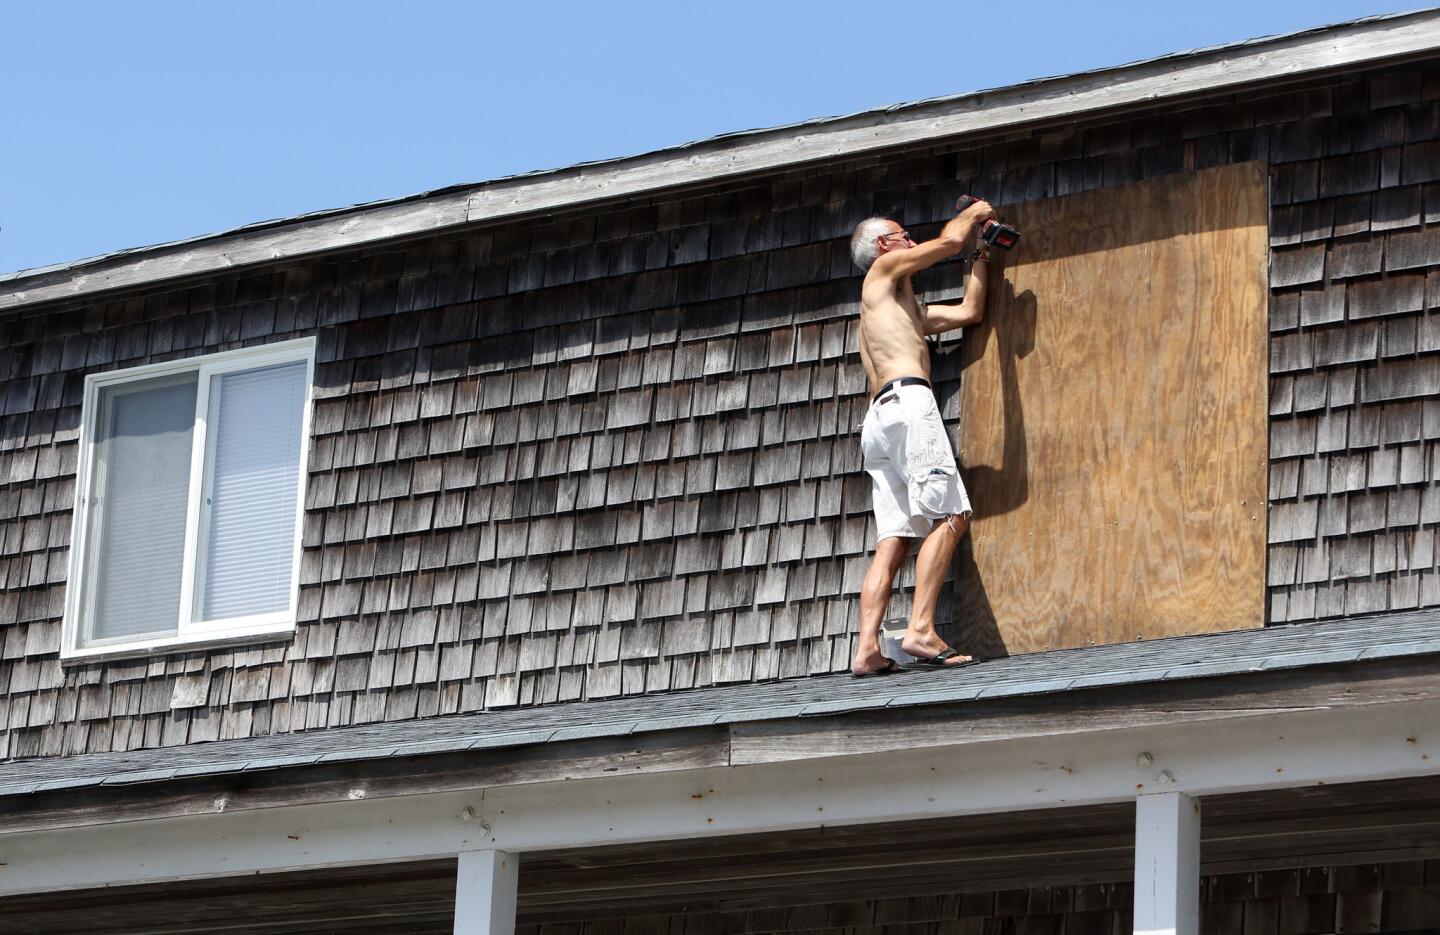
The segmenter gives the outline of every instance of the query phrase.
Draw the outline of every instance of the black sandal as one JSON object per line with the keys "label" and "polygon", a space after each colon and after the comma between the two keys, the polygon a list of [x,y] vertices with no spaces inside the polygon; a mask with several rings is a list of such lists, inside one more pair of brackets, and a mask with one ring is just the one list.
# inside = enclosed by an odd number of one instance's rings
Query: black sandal
{"label": "black sandal", "polygon": [[904,669],[892,659],[887,659],[886,665],[878,669],[868,670],[862,673],[851,672],[852,678],[864,678],[884,676],[901,672]]}
{"label": "black sandal", "polygon": [[977,664],[982,660],[976,658],[972,658],[964,662],[953,664],[946,664],[946,660],[962,655],[953,648],[948,647],[932,657],[926,658],[917,657],[915,661],[903,667],[909,669],[929,669],[934,668],[955,669]]}

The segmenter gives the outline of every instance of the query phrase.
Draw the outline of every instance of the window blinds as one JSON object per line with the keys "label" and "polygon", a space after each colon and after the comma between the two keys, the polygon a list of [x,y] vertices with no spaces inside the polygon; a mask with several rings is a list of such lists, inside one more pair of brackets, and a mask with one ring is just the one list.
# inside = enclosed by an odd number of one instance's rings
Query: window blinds
{"label": "window blinds", "polygon": [[194,373],[179,377],[161,377],[103,391],[99,458],[101,475],[90,514],[98,535],[93,537],[98,573],[93,582],[94,607],[91,638],[96,641],[153,634],[175,634],[179,610],[197,381]]}
{"label": "window blinds", "polygon": [[306,363],[300,362],[212,376],[210,430],[214,435],[205,511],[201,619],[209,621],[285,611],[290,604],[303,411],[306,394]]}

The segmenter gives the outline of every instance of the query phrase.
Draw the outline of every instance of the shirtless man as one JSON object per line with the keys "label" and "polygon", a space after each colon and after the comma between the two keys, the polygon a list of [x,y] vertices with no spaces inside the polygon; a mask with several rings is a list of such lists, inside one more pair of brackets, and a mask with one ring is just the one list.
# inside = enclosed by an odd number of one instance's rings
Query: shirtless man
{"label": "shirtless man", "polygon": [[877,548],[862,585],[859,640],[851,671],[856,677],[894,671],[895,666],[881,651],[879,629],[896,574],[908,555],[912,538],[923,539],[917,559],[913,611],[901,644],[904,652],[936,668],[974,661],[947,646],[936,633],[934,619],[937,598],[958,541],[968,529],[971,510],[929,380],[930,369],[925,337],[976,323],[983,318],[989,257],[981,252],[969,274],[962,304],[925,306],[916,299],[910,276],[963,251],[994,212],[988,203],[978,200],[945,225],[938,237],[917,245],[895,220],[871,217],[856,227],[851,243],[852,258],[866,274],[862,288],[860,351],[872,398],[860,435],[865,469],[873,479],[873,505],[877,522]]}

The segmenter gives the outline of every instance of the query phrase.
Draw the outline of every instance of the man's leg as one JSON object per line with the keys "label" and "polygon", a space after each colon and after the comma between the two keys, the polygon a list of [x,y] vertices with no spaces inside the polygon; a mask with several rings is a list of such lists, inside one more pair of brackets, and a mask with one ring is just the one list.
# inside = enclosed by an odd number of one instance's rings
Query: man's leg
{"label": "man's leg", "polygon": [[889,537],[879,542],[862,584],[860,600],[860,631],[852,670],[853,674],[860,675],[886,668],[889,664],[882,651],[879,635],[881,622],[890,599],[894,579],[909,553],[909,538]]}
{"label": "man's leg", "polygon": [[[948,647],[937,634],[934,623],[936,603],[956,546],[968,528],[969,516],[957,515],[938,521],[923,542],[916,561],[916,585],[910,622],[902,642],[902,649],[910,655],[929,660]],[[950,665],[971,661],[972,657],[958,655],[945,661]]]}

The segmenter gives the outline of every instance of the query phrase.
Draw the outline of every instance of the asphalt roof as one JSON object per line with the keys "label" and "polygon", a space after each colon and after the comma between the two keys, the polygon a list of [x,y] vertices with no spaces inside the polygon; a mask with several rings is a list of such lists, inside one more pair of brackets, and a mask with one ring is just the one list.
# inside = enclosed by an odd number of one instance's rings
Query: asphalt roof
{"label": "asphalt roof", "polygon": [[1059,694],[1094,687],[1163,683],[1189,679],[1440,654],[1440,608],[1426,610],[1013,656],[955,670],[913,672],[885,678],[857,679],[836,675],[382,723],[124,752],[0,762],[0,797],[64,789],[160,781],[330,763],[523,746],[713,725],[839,714],[876,709]]}

